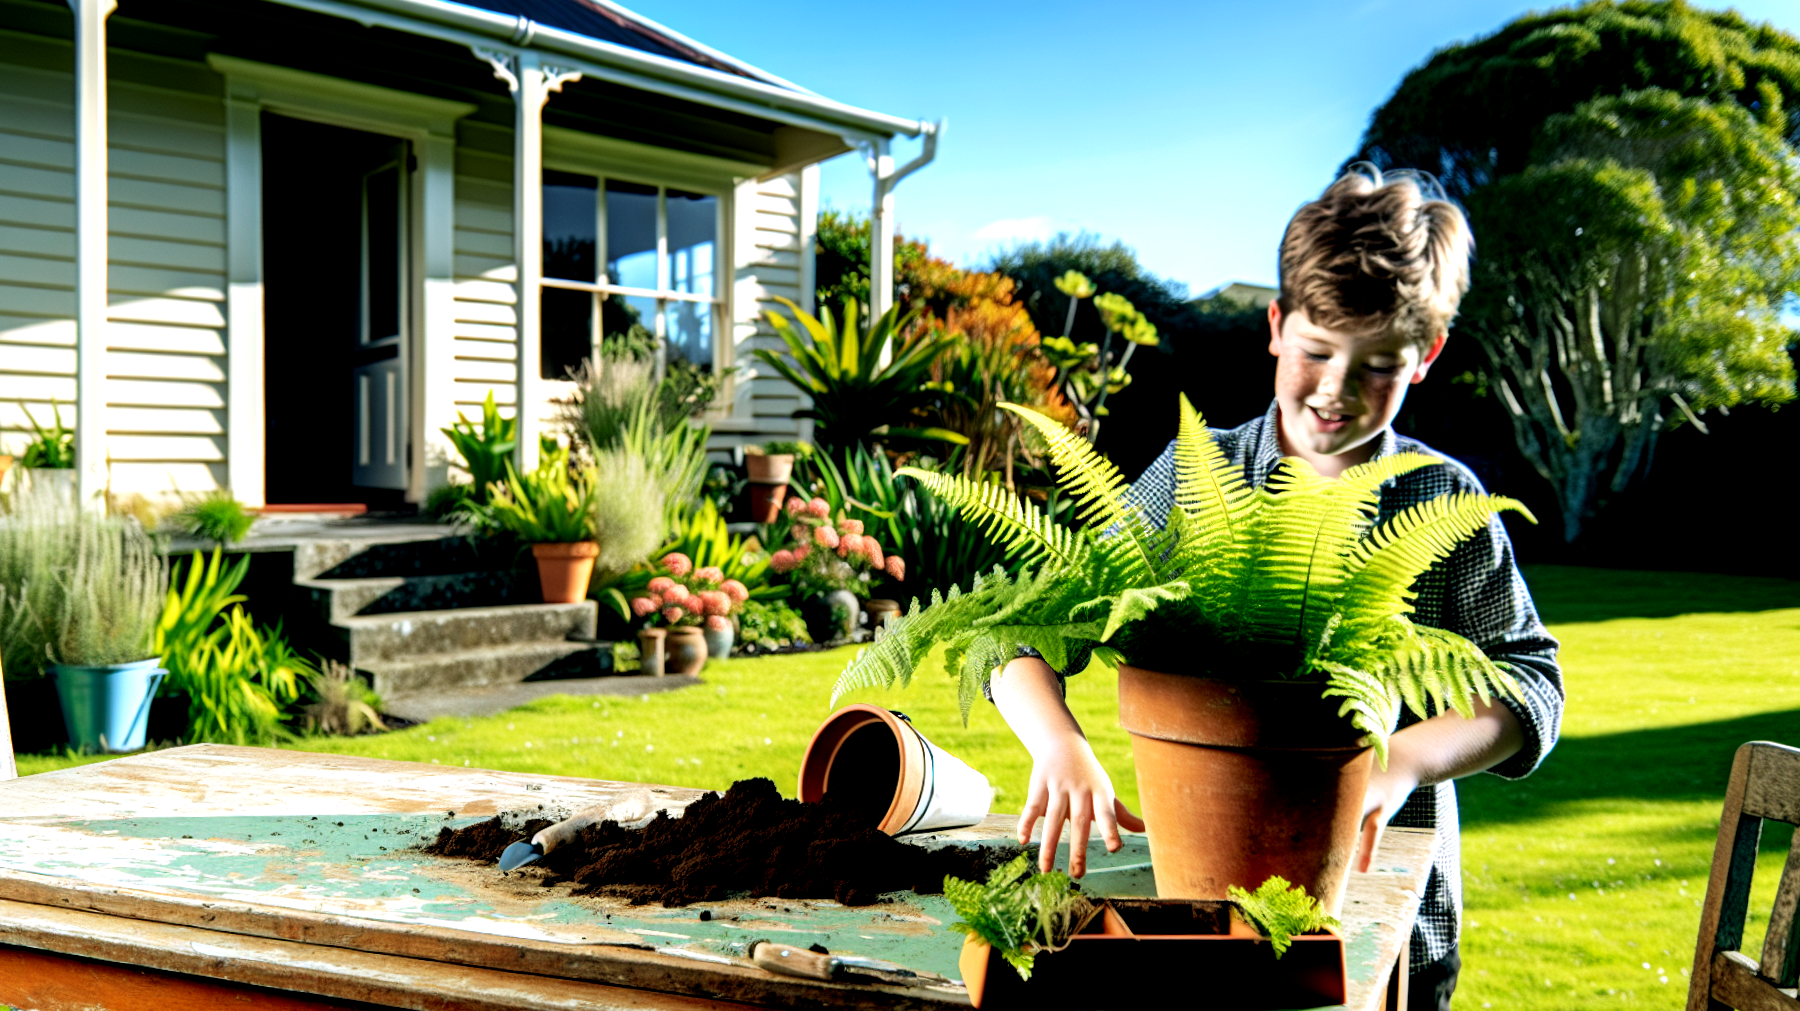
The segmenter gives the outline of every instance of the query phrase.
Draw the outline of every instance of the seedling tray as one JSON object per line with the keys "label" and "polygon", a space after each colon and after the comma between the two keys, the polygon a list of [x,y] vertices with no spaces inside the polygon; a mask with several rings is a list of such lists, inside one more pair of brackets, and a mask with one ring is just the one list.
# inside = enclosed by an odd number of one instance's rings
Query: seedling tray
{"label": "seedling tray", "polygon": [[1028,982],[990,946],[972,938],[963,951],[962,970],[972,1003],[985,1011],[1017,1008],[1105,1011],[1206,1008],[1222,1011],[1268,1011],[1341,1005],[1347,992],[1343,939],[1332,933],[1298,936],[1279,960],[1270,942],[1247,924],[1233,903],[1221,901],[1144,899],[1103,900],[1099,913],[1060,951],[1038,953]]}

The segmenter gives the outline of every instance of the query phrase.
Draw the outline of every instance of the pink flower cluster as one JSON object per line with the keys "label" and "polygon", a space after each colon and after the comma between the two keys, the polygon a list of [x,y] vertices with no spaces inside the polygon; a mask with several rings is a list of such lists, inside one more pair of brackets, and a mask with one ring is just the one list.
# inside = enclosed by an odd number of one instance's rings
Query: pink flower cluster
{"label": "pink flower cluster", "polygon": [[820,497],[808,501],[792,496],[786,503],[786,511],[796,522],[794,533],[795,547],[777,550],[771,557],[771,567],[782,573],[790,572],[802,566],[812,548],[835,552],[840,558],[865,565],[898,581],[905,580],[905,563],[899,556],[886,554],[875,537],[865,534],[863,521],[840,516],[835,524],[830,521],[830,505]]}
{"label": "pink flower cluster", "polygon": [[636,617],[658,616],[668,625],[685,625],[703,622],[710,628],[721,631],[732,626],[728,618],[749,596],[747,588],[738,580],[725,578],[722,570],[714,565],[695,569],[690,558],[678,552],[672,552],[659,560],[659,565],[668,574],[655,576],[647,584],[645,593],[630,600],[631,610]]}

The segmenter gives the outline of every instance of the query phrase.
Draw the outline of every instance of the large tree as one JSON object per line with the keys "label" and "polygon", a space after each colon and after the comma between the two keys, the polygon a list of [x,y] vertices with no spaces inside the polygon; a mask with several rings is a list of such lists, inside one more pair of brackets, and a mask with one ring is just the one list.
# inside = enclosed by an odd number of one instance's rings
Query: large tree
{"label": "large tree", "polygon": [[1596,3],[1523,17],[1488,38],[1442,50],[1413,72],[1375,116],[1355,160],[1431,170],[1470,212],[1478,244],[1474,283],[1457,328],[1478,338],[1521,451],[1554,490],[1569,541],[1608,495],[1626,490],[1647,471],[1659,433],[1673,423],[1703,425],[1702,412],[1749,402],[1774,404],[1793,398],[1792,339],[1777,315],[1784,298],[1800,288],[1795,138],[1800,137],[1800,41],[1770,27],[1749,25],[1734,13],[1697,12],[1680,3]]}

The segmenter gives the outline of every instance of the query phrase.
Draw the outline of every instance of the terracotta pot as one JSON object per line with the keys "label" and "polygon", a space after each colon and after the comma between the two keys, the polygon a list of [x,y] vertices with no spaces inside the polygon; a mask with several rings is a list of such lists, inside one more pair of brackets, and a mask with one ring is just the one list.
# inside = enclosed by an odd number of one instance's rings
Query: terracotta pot
{"label": "terracotta pot", "polygon": [[532,553],[537,562],[543,599],[547,603],[575,603],[585,599],[598,550],[598,543],[591,541],[565,543],[537,543],[532,545]]}
{"label": "terracotta pot", "polygon": [[13,464],[14,457],[10,455],[0,455],[0,482],[3,482],[6,474]]}
{"label": "terracotta pot", "polygon": [[644,628],[637,633],[640,652],[639,673],[646,675],[661,676],[665,673],[665,660],[666,630],[662,628]]}
{"label": "terracotta pot", "polygon": [[707,644],[701,629],[694,626],[681,626],[667,630],[665,672],[671,675],[697,675],[704,666],[708,658]]}
{"label": "terracotta pot", "polygon": [[1321,685],[1309,682],[1231,681],[1119,667],[1120,724],[1130,733],[1159,897],[1224,900],[1229,885],[1253,890],[1273,874],[1305,887],[1331,914],[1339,913],[1372,765],[1373,752],[1357,744],[1361,733],[1337,713],[1337,702],[1320,698]]}
{"label": "terracotta pot", "polygon": [[786,485],[790,480],[795,458],[793,454],[745,454],[745,462],[749,481],[753,484],[770,485]]}
{"label": "terracotta pot", "polygon": [[778,484],[767,484],[751,483],[748,490],[750,521],[758,523],[774,523],[779,517],[788,486],[784,483]]}
{"label": "terracotta pot", "polygon": [[872,635],[887,624],[891,619],[900,615],[903,608],[898,601],[882,598],[872,598],[862,603],[862,608],[869,618],[869,627]]}
{"label": "terracotta pot", "polygon": [[993,790],[985,776],[926,739],[903,714],[856,702],[833,712],[814,734],[804,754],[797,794],[802,802],[816,802],[828,794],[848,799],[869,824],[890,835],[979,825],[990,810]]}

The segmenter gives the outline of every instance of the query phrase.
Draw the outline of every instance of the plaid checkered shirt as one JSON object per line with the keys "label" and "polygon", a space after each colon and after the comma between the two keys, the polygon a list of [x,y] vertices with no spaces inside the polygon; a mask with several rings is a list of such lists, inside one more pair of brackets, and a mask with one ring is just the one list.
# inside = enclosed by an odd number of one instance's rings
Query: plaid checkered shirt
{"label": "plaid checkered shirt", "polygon": [[[1523,700],[1501,699],[1517,717],[1525,741],[1519,752],[1488,771],[1507,779],[1526,777],[1553,748],[1559,733],[1565,695],[1556,655],[1559,643],[1543,627],[1515,561],[1510,539],[1498,517],[1418,579],[1414,621],[1465,636],[1517,679]],[[1453,782],[1418,789],[1392,818],[1390,825],[1433,829],[1436,835],[1432,869],[1412,937],[1410,970],[1415,971],[1447,955],[1457,944],[1462,900],[1458,807]],[[1411,506],[1449,493],[1484,491],[1478,479],[1465,466],[1389,429],[1383,432],[1375,459],[1406,451],[1436,456],[1444,462],[1407,473],[1383,486],[1378,523]],[[1224,455],[1245,469],[1247,481],[1256,488],[1265,483],[1282,458],[1278,435],[1278,406],[1273,402],[1265,415],[1233,429],[1211,431]],[[1176,482],[1173,441],[1132,486],[1129,497],[1147,518],[1160,527],[1174,504]],[[1406,710],[1401,727],[1419,720]]]}

